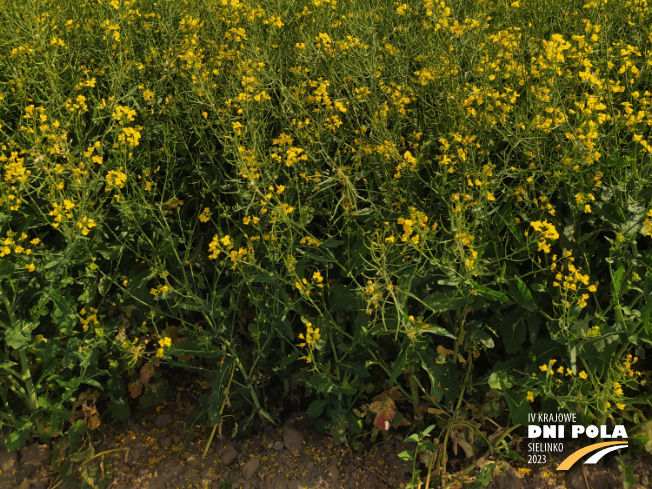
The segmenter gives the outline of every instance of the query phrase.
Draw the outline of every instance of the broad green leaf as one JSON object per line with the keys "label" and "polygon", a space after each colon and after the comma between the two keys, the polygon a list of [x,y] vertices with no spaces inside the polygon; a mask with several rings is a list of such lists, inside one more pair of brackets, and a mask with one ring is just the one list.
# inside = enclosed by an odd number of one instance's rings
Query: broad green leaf
{"label": "broad green leaf", "polygon": [[397,357],[392,366],[391,374],[389,380],[389,385],[394,385],[398,376],[402,373],[405,368],[407,359],[407,349],[405,346],[399,353]]}
{"label": "broad green leaf", "polygon": [[507,295],[499,291],[491,289],[472,280],[471,281],[472,285],[478,292],[481,295],[487,299],[501,302],[505,304],[511,304],[512,302]]}
{"label": "broad green leaf", "polygon": [[113,416],[117,419],[121,421],[125,421],[129,418],[131,414],[131,410],[128,404],[127,404],[123,398],[119,398],[114,400],[109,403],[109,408]]}
{"label": "broad green leaf", "polygon": [[528,311],[533,312],[535,308],[534,300],[530,291],[525,283],[521,279],[517,277],[515,285],[514,282],[509,282],[510,292],[515,302],[520,306]]}
{"label": "broad green leaf", "polygon": [[362,365],[358,363],[346,360],[344,360],[336,364],[339,368],[358,377],[363,378],[369,377],[370,375],[369,371]]}
{"label": "broad green leaf", "polygon": [[488,381],[489,386],[493,389],[504,391],[512,387],[512,383],[509,382],[507,373],[503,371],[499,372],[494,372],[489,376]]}
{"label": "broad green leaf", "polygon": [[324,399],[319,399],[321,400],[316,400],[311,403],[307,409],[307,414],[312,417],[317,419],[321,415],[323,411],[328,404],[328,401]]}
{"label": "broad green leaf", "polygon": [[414,433],[406,438],[404,439],[405,443],[418,443],[420,440],[420,436],[418,433]]}
{"label": "broad green leaf", "polygon": [[452,339],[456,339],[456,336],[449,331],[444,328],[440,326],[433,325],[427,328],[419,330],[419,334],[427,333],[447,337]]}
{"label": "broad green leaf", "polygon": [[461,309],[469,304],[470,299],[463,297],[459,291],[457,289],[445,292],[438,292],[430,294],[423,299],[423,303],[433,311],[438,313],[453,310],[457,310]]}
{"label": "broad green leaf", "polygon": [[5,339],[7,346],[13,349],[18,350],[24,349],[28,346],[30,346],[31,338],[31,334],[37,327],[39,323],[22,320],[17,320],[5,333]]}
{"label": "broad green leaf", "polygon": [[521,392],[517,392],[513,390],[509,390],[505,392],[505,396],[509,409],[510,418],[514,424],[520,424],[524,426],[528,425],[528,414],[534,413],[525,396]]}
{"label": "broad green leaf", "polygon": [[406,461],[412,461],[413,459],[413,455],[411,451],[406,450],[401,452],[398,455],[399,458]]}
{"label": "broad green leaf", "polygon": [[499,341],[501,341],[506,351],[509,355],[516,353],[522,344],[526,337],[528,328],[524,322],[524,318],[522,309],[516,308],[504,317],[501,323],[497,328],[499,335]]}
{"label": "broad green leaf", "polygon": [[611,282],[611,286],[614,296],[620,298],[620,293],[624,277],[624,269],[622,265],[613,273],[613,277]]}

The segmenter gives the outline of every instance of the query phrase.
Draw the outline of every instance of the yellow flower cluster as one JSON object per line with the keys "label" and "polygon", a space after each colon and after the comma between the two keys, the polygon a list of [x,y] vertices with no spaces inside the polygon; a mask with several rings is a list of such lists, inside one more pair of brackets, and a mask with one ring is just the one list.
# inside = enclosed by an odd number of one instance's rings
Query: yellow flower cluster
{"label": "yellow flower cluster", "polygon": [[85,307],[79,311],[80,318],[80,322],[82,326],[84,332],[88,331],[90,323],[92,322],[94,326],[100,323],[98,319],[97,314],[98,310],[92,307],[90,309],[91,314],[86,317],[87,312]]}
{"label": "yellow flower cluster", "polygon": [[140,131],[143,127],[137,126],[135,128],[129,127],[124,127],[121,132],[118,136],[118,142],[121,145],[125,145],[131,148],[138,146],[141,135]]}
{"label": "yellow flower cluster", "polygon": [[110,114],[116,122],[122,126],[126,123],[132,122],[136,116],[136,111],[127,107],[123,105],[116,105],[113,109],[113,114]]}
{"label": "yellow flower cluster", "polygon": [[[236,268],[238,262],[246,261],[247,256],[249,256],[249,260],[253,261],[254,257],[254,251],[251,242],[247,248],[241,247],[237,250],[234,250],[234,244],[229,235],[226,235],[219,239],[216,234],[209,245],[209,250],[210,254],[208,258],[213,260],[217,259],[220,253],[223,252],[229,256],[233,264],[232,269]],[[221,267],[225,262],[221,262]]]}
{"label": "yellow flower cluster", "polygon": [[413,172],[416,168],[417,164],[417,160],[410,151],[406,151],[403,156],[403,158],[396,167],[396,172],[393,178],[400,179],[402,175],[401,172],[404,169],[409,166]]}
{"label": "yellow flower cluster", "polygon": [[162,337],[164,338],[160,338],[158,342],[159,346],[156,356],[158,358],[163,358],[165,355],[164,350],[172,346],[172,341],[170,337]]}
{"label": "yellow flower cluster", "polygon": [[321,242],[314,238],[310,236],[305,236],[300,239],[300,244],[319,247],[321,244]]}
{"label": "yellow flower cluster", "polygon": [[121,171],[112,170],[107,173],[106,178],[107,186],[110,188],[105,188],[105,192],[109,192],[111,190],[110,187],[116,187],[120,189],[124,188],[124,186],[127,180],[127,175]]}
{"label": "yellow flower cluster", "polygon": [[[24,254],[29,256],[32,252],[32,248],[25,248],[20,243],[26,240],[28,236],[27,234],[23,232],[20,237],[15,240],[16,233],[12,231],[7,231],[5,239],[0,241],[0,258],[11,255],[13,246],[13,252],[17,255]],[[31,245],[36,245],[40,243],[40,239],[36,238],[30,241]]]}
{"label": "yellow flower cluster", "polygon": [[259,221],[260,223],[260,218],[256,216],[245,216],[243,219],[243,224],[248,225],[253,222],[253,224],[258,224]]}
{"label": "yellow flower cluster", "polygon": [[650,209],[647,213],[647,218],[644,220],[643,225],[643,233],[647,236],[651,236],[652,238],[652,221],[649,219],[652,219],[652,209]]}
{"label": "yellow flower cluster", "polygon": [[[566,367],[560,366],[556,369],[553,368],[557,361],[557,359],[551,359],[548,364],[544,364],[539,367],[540,371],[546,373],[550,375],[554,375],[556,373],[560,375],[572,376],[572,370]],[[583,371],[579,373],[579,377],[583,379],[587,379],[586,373]]]}
{"label": "yellow flower cluster", "polygon": [[559,270],[555,276],[555,280],[552,287],[560,287],[564,301],[564,305],[568,308],[571,304],[568,300],[576,296],[578,304],[581,308],[586,306],[589,294],[580,292],[581,285],[587,286],[587,291],[592,293],[597,291],[597,284],[590,284],[590,278],[588,274],[582,274],[578,268],[573,264],[574,258],[571,250],[564,250],[561,258],[567,260],[566,264],[560,263],[557,259],[557,255],[552,255],[552,260],[551,271]]}
{"label": "yellow flower cluster", "polygon": [[[402,217],[397,219],[397,223],[402,227],[403,233],[401,237],[401,242],[406,242],[409,240],[415,245],[419,244],[420,240],[420,235],[424,235],[429,229],[427,225],[428,217],[425,213],[419,211],[413,206],[409,207],[410,213],[410,218],[406,219]],[[390,237],[385,239],[386,242],[393,242],[394,238]],[[436,224],[435,224],[432,229],[436,229]]]}
{"label": "yellow flower cluster", "polygon": [[200,222],[205,223],[209,221],[212,214],[209,207],[205,207],[199,217]]}
{"label": "yellow flower cluster", "polygon": [[530,223],[537,233],[540,233],[540,236],[538,244],[538,251],[543,251],[546,253],[550,253],[551,250],[549,241],[554,241],[559,239],[559,234],[556,229],[554,225],[546,221],[533,221]]}
{"label": "yellow flower cluster", "polygon": [[15,183],[24,183],[32,172],[24,167],[24,158],[20,157],[18,151],[12,151],[8,159],[4,154],[0,154],[0,162],[4,164],[4,181],[14,184]]}
{"label": "yellow flower cluster", "polygon": [[73,216],[71,212],[77,205],[72,201],[68,199],[64,199],[62,204],[53,201],[53,210],[49,212],[49,215],[54,217],[54,221],[52,225],[55,229],[58,228],[63,219],[64,216],[70,220]]}
{"label": "yellow flower cluster", "polygon": [[295,286],[300,292],[310,295],[311,291],[314,287],[323,288],[323,277],[318,270],[314,273],[310,282],[305,278],[303,278],[300,283],[299,281],[295,282]]}
{"label": "yellow flower cluster", "polygon": [[595,201],[595,196],[591,193],[583,194],[585,193],[577,193],[575,196],[576,205],[580,206],[584,206],[584,213],[591,213],[591,208],[590,203]]}
{"label": "yellow flower cluster", "polygon": [[96,227],[96,223],[95,223],[94,219],[84,216],[81,221],[77,222],[77,227],[81,230],[81,234],[84,236],[88,235],[91,229]]}
{"label": "yellow flower cluster", "polygon": [[96,141],[93,145],[88,147],[84,153],[84,156],[91,159],[91,161],[97,164],[102,164],[103,160],[102,156],[98,154],[99,155],[93,155],[94,151],[99,151],[101,147],[101,141]]}
{"label": "yellow flower cluster", "polygon": [[150,290],[150,294],[155,297],[159,295],[160,294],[166,293],[170,291],[170,287],[167,285],[159,285],[155,288],[151,288]]}
{"label": "yellow flower cluster", "polygon": [[308,346],[309,349],[312,350],[316,347],[316,343],[321,337],[320,332],[320,328],[313,328],[313,324],[310,322],[306,322],[306,331],[305,335],[302,333],[298,335],[298,338],[305,341],[297,345],[302,348]]}
{"label": "yellow flower cluster", "polygon": [[622,367],[627,377],[633,378],[636,377],[641,377],[645,374],[640,371],[636,371],[631,367],[638,362],[638,358],[630,354],[628,354],[623,362]]}

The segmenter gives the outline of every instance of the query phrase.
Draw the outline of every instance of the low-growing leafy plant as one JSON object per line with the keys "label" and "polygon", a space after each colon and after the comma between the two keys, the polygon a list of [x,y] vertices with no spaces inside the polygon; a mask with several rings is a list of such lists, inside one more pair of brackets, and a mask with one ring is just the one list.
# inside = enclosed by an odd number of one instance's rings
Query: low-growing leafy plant
{"label": "low-growing leafy plant", "polygon": [[90,433],[109,420],[127,420],[135,408],[153,406],[168,395],[171,369],[193,371],[209,388],[196,419],[213,427],[206,451],[228,416],[235,421],[235,434],[246,435],[260,423],[277,423],[293,410],[307,410],[335,440],[362,447],[364,441],[408,429],[431,433],[437,448],[428,460],[428,475],[449,471],[449,450],[474,457],[482,450],[513,457],[512,435],[533,411],[577,411],[585,421],[636,424],[649,416],[649,357],[652,303],[652,174],[650,132],[650,12],[644,2],[410,2],[317,0],[286,2],[112,0],[105,3],[27,0],[0,11],[0,166],[0,427],[9,431],[4,445],[15,451],[35,436],[74,452],[81,424]]}

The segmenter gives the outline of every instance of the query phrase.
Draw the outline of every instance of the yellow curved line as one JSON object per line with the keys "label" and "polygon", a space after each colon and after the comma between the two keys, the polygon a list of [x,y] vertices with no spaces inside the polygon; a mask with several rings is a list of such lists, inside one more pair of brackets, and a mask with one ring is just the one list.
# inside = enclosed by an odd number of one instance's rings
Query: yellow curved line
{"label": "yellow curved line", "polygon": [[600,449],[606,447],[621,444],[627,444],[627,442],[619,441],[615,441],[611,442],[604,442],[590,445],[579,450],[570,455],[560,464],[556,470],[560,471],[564,471],[570,469],[580,458],[589,453]]}

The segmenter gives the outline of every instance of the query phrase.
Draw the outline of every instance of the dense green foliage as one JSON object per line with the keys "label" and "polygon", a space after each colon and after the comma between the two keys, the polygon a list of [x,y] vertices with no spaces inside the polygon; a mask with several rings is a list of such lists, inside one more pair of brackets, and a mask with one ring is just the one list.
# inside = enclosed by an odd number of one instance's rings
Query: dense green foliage
{"label": "dense green foliage", "polygon": [[[135,403],[152,406],[166,393],[169,368],[196,369],[213,387],[203,406],[209,424],[219,426],[224,416],[238,414],[238,429],[246,431],[254,417],[278,421],[280,393],[308,398],[308,409],[337,440],[351,442],[405,424],[422,429],[435,423],[439,446],[455,441],[466,451],[484,447],[507,448],[479,433],[488,418],[508,432],[533,411],[563,409],[579,412],[586,421],[638,423],[650,412],[644,364],[652,335],[652,160],[652,16],[645,0],[473,0],[453,2],[334,1],[146,0],[2,0],[0,15],[0,347],[0,423],[11,431],[6,446],[19,449],[33,433],[44,438],[95,429],[102,419],[127,419]],[[446,465],[445,449],[430,464]]]}

